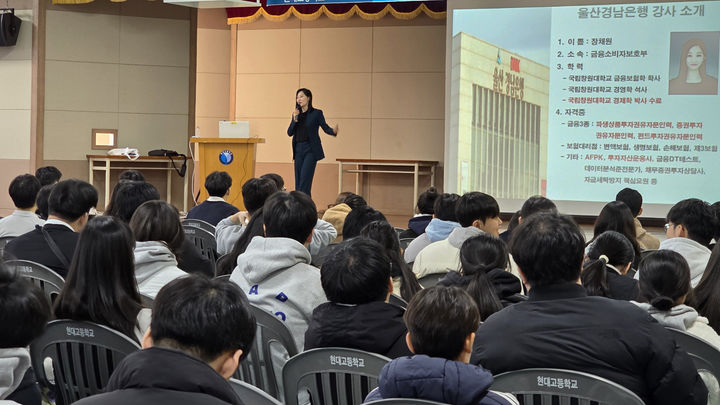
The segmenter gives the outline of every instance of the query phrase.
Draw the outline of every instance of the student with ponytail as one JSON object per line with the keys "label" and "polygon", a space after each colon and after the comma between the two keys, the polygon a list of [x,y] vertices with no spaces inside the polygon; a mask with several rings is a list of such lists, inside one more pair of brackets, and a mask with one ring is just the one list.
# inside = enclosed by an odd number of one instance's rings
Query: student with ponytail
{"label": "student with ponytail", "polygon": [[635,300],[638,296],[638,281],[625,275],[631,267],[635,257],[634,245],[622,234],[614,231],[606,231],[599,235],[591,246],[587,255],[589,260],[585,264],[581,276],[582,284],[590,296],[602,296],[622,300]]}
{"label": "student with ponytail", "polygon": [[699,316],[696,310],[685,304],[685,300],[691,289],[690,284],[690,269],[688,263],[679,253],[668,250],[658,250],[644,258],[640,265],[641,276],[639,283],[640,296],[644,303],[635,303],[645,310],[663,326],[684,331],[700,338],[720,349],[720,336],[709,326],[706,318]]}

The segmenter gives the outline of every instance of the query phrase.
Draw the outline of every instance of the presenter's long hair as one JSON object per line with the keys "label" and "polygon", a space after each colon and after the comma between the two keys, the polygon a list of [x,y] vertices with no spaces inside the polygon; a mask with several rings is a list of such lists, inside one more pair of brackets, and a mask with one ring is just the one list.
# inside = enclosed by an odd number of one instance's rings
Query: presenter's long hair
{"label": "presenter's long hair", "polygon": [[309,112],[314,109],[312,102],[313,98],[312,93],[309,89],[305,88],[301,88],[296,91],[296,97],[301,92],[305,94],[305,95],[308,99],[308,112]]}
{"label": "presenter's long hair", "polygon": [[137,315],[142,307],[134,272],[133,250],[134,242],[130,229],[122,220],[108,216],[99,216],[90,220],[81,233],[69,270],[65,285],[54,304],[54,311],[57,318],[99,323],[121,332],[137,341],[134,331],[137,325]]}

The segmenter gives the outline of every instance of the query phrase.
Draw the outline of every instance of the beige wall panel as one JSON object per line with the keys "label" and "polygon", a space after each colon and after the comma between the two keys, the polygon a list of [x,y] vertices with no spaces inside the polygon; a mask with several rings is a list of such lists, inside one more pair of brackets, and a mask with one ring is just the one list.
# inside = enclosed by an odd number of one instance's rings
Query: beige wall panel
{"label": "beige wall panel", "polygon": [[357,27],[353,28],[337,28],[303,29],[301,35],[301,59],[300,68],[302,72],[367,72],[371,71],[373,47],[373,31],[371,27]]}
{"label": "beige wall panel", "polygon": [[257,144],[257,154],[256,158],[257,162],[292,162],[292,157],[291,138],[286,135],[287,128],[289,124],[289,119],[269,119],[257,118],[237,117],[238,121],[250,121],[250,136],[253,137],[265,138],[265,143]]}
{"label": "beige wall panel", "polygon": [[414,26],[412,27],[374,27],[373,32],[373,51],[372,60],[374,72],[444,72],[445,64],[445,26]]}
{"label": "beige wall panel", "polygon": [[196,107],[195,112],[196,116],[205,117],[227,117],[229,109],[229,96],[230,78],[228,74],[205,73],[198,73],[196,76],[196,84],[197,88],[196,97]]}
{"label": "beige wall panel", "polygon": [[401,159],[443,161],[444,155],[444,120],[404,120],[374,119],[372,124],[371,159]]}
{"label": "beige wall panel", "polygon": [[0,159],[0,191],[0,216],[6,216],[12,213],[15,208],[13,203],[7,191],[10,183],[16,176],[27,173],[34,174],[34,170],[30,169],[30,161],[25,159],[4,159]]}
{"label": "beige wall panel", "polygon": [[[0,159],[30,159],[30,141],[31,119],[31,112],[28,108],[27,110],[0,110]],[[2,188],[0,194],[3,194]]]}
{"label": "beige wall panel", "polygon": [[48,10],[46,18],[46,60],[53,60],[112,63],[118,63],[119,47],[120,19],[118,15],[97,14]]}
{"label": "beige wall panel", "polygon": [[29,110],[31,106],[32,63],[31,60],[2,60],[0,63],[0,78],[5,78],[2,82],[2,89],[0,92],[0,110],[7,109],[24,109]]}
{"label": "beige wall panel", "polygon": [[52,61],[46,61],[45,78],[45,110],[59,110],[109,112],[118,110],[118,65],[113,64]]}
{"label": "beige wall panel", "polygon": [[374,73],[372,87],[372,113],[374,118],[395,118],[444,119],[444,73]]}
{"label": "beige wall panel", "polygon": [[231,34],[228,29],[197,29],[197,73],[223,73],[228,74],[230,71],[230,38]]}
{"label": "beige wall panel", "polygon": [[371,121],[366,119],[343,119],[338,121],[340,128],[339,136],[335,137],[327,135],[320,129],[320,135],[326,157],[323,162],[330,163],[334,163],[336,158],[370,158],[370,148]]}
{"label": "beige wall panel", "polygon": [[313,92],[313,105],[323,110],[327,122],[332,126],[340,118],[371,118],[371,73],[318,73],[306,74],[302,73],[300,77],[300,85],[309,89]]}
{"label": "beige wall panel", "polygon": [[[91,151],[91,134],[93,128],[110,129],[118,129],[118,113],[112,113],[66,111],[45,111],[44,143],[44,160],[86,160],[86,154],[102,154],[106,151]],[[121,131],[118,134],[118,146],[132,146],[126,134]]]}
{"label": "beige wall panel", "polygon": [[237,82],[236,117],[242,117],[273,118],[290,117],[294,107],[295,93],[298,88],[299,76],[296,72],[295,74],[237,74]]}
{"label": "beige wall panel", "polygon": [[129,114],[121,113],[119,116],[119,136],[122,140],[123,146],[128,146],[139,149],[141,154],[147,154],[148,150],[159,149],[169,149],[187,154],[188,146],[187,128],[188,128],[187,115],[140,114]]}
{"label": "beige wall panel", "polygon": [[158,1],[132,0],[120,2],[120,11],[123,16],[130,16],[147,17],[184,20],[189,20],[191,14],[196,12],[197,10],[190,7],[166,4],[162,2]]}
{"label": "beige wall panel", "polygon": [[220,8],[216,9],[197,9],[197,26],[201,29],[205,29],[230,30],[230,27],[227,23],[227,14],[225,8]]}
{"label": "beige wall panel", "polygon": [[424,14],[420,14],[419,16],[413,19],[409,20],[405,20],[393,18],[383,18],[377,21],[373,21],[373,26],[378,27],[388,26],[397,27],[420,26],[435,25],[439,25],[446,26],[446,18],[436,19],[429,17]]}
{"label": "beige wall panel", "polygon": [[[187,67],[189,63],[189,37],[190,24],[188,20],[175,20],[156,18],[128,17],[123,15],[120,19],[120,63],[150,65],[173,66]],[[184,37],[188,40],[177,40]]]}
{"label": "beige wall panel", "polygon": [[[21,10],[15,9],[15,15],[22,20],[21,26],[16,45],[11,47],[0,47],[0,61],[19,60],[32,60],[32,46],[33,24],[33,19],[32,10]],[[13,7],[11,2],[10,8]],[[8,77],[4,75],[0,77]]]}
{"label": "beige wall panel", "polygon": [[218,121],[226,119],[228,117],[202,117],[196,116],[195,119],[196,126],[199,127],[200,135],[202,137],[218,137],[218,131],[219,133],[218,125]]}
{"label": "beige wall panel", "polygon": [[298,73],[300,62],[300,29],[288,29],[252,30],[238,29],[237,73]]}
{"label": "beige wall panel", "polygon": [[188,110],[189,72],[188,68],[173,67],[125,65],[120,65],[119,111],[125,113],[150,113],[173,114],[187,114]]}

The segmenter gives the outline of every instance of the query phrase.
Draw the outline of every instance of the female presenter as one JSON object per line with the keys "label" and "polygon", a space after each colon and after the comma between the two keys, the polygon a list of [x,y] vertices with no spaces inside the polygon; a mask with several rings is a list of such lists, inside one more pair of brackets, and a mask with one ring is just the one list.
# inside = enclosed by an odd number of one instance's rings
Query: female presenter
{"label": "female presenter", "polygon": [[333,136],[337,136],[339,128],[337,124],[333,129],[327,124],[322,111],[312,107],[312,94],[310,90],[301,87],[296,93],[296,106],[287,132],[288,136],[292,136],[293,155],[295,175],[295,189],[311,196],[311,187],[315,169],[317,162],[325,157],[319,135],[319,130],[321,126],[325,133]]}

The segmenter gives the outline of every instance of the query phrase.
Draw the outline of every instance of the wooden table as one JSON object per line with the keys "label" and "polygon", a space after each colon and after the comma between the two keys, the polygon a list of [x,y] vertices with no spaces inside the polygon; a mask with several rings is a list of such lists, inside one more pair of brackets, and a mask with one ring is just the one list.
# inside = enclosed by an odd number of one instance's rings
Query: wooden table
{"label": "wooden table", "polygon": [[[96,155],[86,155],[89,165],[89,183],[94,185],[94,171],[104,171],[105,187],[104,191],[105,205],[110,202],[110,174],[111,170],[162,170],[167,171],[167,202],[171,204],[172,190],[172,174],[176,172],[169,158],[164,156],[140,156],[135,160],[131,160],[124,156]],[[187,172],[183,179],[184,184],[183,203],[183,212],[187,212],[188,198],[188,179],[191,173]],[[182,156],[173,157],[178,170],[182,165]]]}
{"label": "wooden table", "polygon": [[[359,195],[360,181],[360,175],[364,173],[409,174],[413,175],[413,203],[412,210],[414,211],[418,194],[418,181],[420,175],[430,175],[430,185],[434,187],[437,161],[405,160],[354,159],[339,158],[335,160],[338,162],[338,193],[343,192],[343,173],[356,173],[355,193]],[[343,168],[345,164],[355,166],[354,169]]]}

